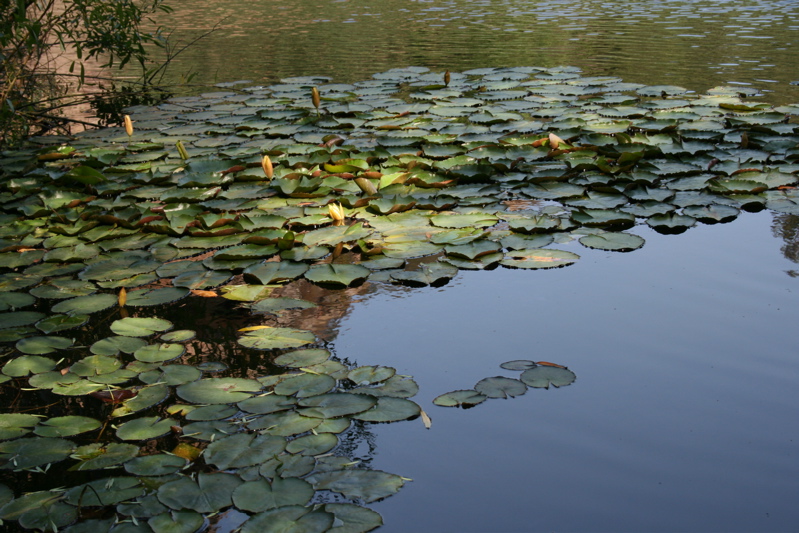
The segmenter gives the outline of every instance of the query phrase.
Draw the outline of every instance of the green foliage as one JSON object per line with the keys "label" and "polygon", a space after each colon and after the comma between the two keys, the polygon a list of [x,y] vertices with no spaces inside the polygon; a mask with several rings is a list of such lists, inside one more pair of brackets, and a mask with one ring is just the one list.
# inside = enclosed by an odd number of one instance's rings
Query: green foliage
{"label": "green foliage", "polygon": [[[143,80],[147,81],[148,45],[164,46],[164,38],[160,27],[153,33],[144,32],[140,26],[155,12],[171,12],[162,0],[47,0],[40,2],[29,0],[5,0],[0,7],[0,145],[11,144],[37,129],[48,131],[65,120],[57,115],[63,107],[84,99],[70,94],[70,88],[82,86],[91,76],[86,73],[90,64],[102,68],[123,67],[129,63],[136,63],[142,68]],[[153,102],[130,102],[131,91],[128,87],[125,104]],[[143,93],[152,92],[148,87]]]}

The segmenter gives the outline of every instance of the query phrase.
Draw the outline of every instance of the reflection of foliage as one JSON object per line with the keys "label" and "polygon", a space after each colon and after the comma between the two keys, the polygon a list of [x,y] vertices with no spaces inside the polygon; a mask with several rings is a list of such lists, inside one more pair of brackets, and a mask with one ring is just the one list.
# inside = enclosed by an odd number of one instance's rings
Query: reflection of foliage
{"label": "reflection of foliage", "polygon": [[[787,214],[779,213],[774,215],[772,226],[773,235],[784,240],[784,244],[781,248],[781,251],[786,258],[792,262],[799,263],[799,216],[794,214]],[[786,272],[792,277],[799,277],[799,273],[793,269]]]}

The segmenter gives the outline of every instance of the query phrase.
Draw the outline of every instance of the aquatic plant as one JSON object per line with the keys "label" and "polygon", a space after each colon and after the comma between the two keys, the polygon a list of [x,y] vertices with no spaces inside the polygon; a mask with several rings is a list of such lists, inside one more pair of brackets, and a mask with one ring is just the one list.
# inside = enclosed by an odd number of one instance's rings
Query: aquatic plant
{"label": "aquatic plant", "polygon": [[[337,84],[326,78],[291,78],[269,87],[223,84],[220,90],[151,107],[130,108],[130,131],[118,128],[31,139],[23,150],[3,153],[0,198],[0,341],[5,343],[0,381],[22,398],[13,412],[0,415],[0,469],[11,479],[44,478],[47,471],[71,472],[70,487],[0,485],[0,518],[25,528],[86,530],[193,531],[221,509],[237,509],[245,532],[291,521],[310,531],[366,531],[380,525],[379,515],[361,505],[396,493],[407,479],[356,465],[341,449],[348,433],[367,424],[430,417],[411,399],[419,389],[413,379],[386,367],[348,365],[309,330],[261,323],[238,330],[238,346],[270,364],[238,375],[219,374],[226,366],[192,359],[202,348],[193,329],[175,329],[164,308],[187,299],[222,298],[260,315],[316,305],[310,301],[273,296],[277,288],[301,279],[331,290],[378,282],[420,286],[445,284],[461,270],[562,268],[581,260],[577,253],[552,247],[575,241],[585,248],[629,253],[645,244],[633,228],[642,223],[661,233],[681,233],[698,223],[728,223],[745,211],[768,210],[798,214],[796,105],[774,107],[751,100],[757,94],[741,88],[718,87],[701,96],[673,86],[647,87],[608,77],[582,77],[576,68],[478,69],[446,76],[419,68],[396,69],[355,84]],[[515,361],[503,368],[523,372],[520,378],[485,378],[472,389],[438,396],[436,405],[473,405],[491,397],[513,397],[533,388],[569,385],[575,374],[552,363]],[[77,405],[97,401],[95,409],[38,416],[19,407],[37,408],[39,395]],[[329,491],[345,496],[347,503],[333,503]]]}

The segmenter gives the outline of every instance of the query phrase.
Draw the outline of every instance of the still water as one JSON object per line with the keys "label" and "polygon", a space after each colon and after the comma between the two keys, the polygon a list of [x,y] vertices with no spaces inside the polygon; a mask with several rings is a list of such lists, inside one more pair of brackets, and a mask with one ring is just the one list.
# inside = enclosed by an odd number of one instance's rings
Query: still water
{"label": "still water", "polygon": [[[372,507],[383,514],[387,532],[584,531],[795,531],[799,526],[799,426],[797,328],[799,280],[791,275],[796,266],[786,242],[775,235],[773,213],[744,214],[731,224],[697,227],[679,236],[661,236],[642,225],[633,230],[648,241],[644,249],[628,254],[588,251],[575,244],[558,247],[584,256],[570,268],[542,271],[462,272],[445,287],[410,290],[378,285],[353,302],[334,335],[336,352],[361,365],[386,364],[415,377],[422,388],[417,400],[434,420],[428,431],[420,421],[374,427],[373,467],[414,478],[399,494]],[[176,26],[175,39],[185,41],[216,26],[216,30],[177,59],[171,71],[174,77],[195,71],[203,83],[248,79],[264,84],[287,76],[324,75],[351,82],[391,68],[418,65],[444,71],[490,66],[575,65],[589,75],[615,75],[629,82],[680,85],[700,92],[719,84],[758,88],[769,103],[799,101],[799,7],[796,2],[662,1],[619,2],[444,0],[287,0],[211,2],[182,2],[165,24]],[[438,408],[429,402],[443,392],[472,387],[477,380],[494,375],[516,376],[498,366],[512,359],[548,360],[571,367],[578,380],[565,389],[533,390],[513,400],[493,400],[469,410]]]}
{"label": "still water", "polygon": [[799,87],[790,83],[799,80],[799,6],[796,2],[775,0],[748,1],[706,0],[693,2],[645,0],[625,2],[558,0],[296,0],[226,1],[195,0],[173,4],[176,12],[158,22],[176,29],[171,38],[175,44],[185,44],[216,27],[214,31],[175,59],[170,71],[173,82],[194,71],[202,83],[248,79],[260,83],[293,76],[327,75],[341,82],[357,81],[391,68],[416,65],[443,71],[486,67],[574,65],[583,68],[590,75],[611,75],[647,85],[677,84],[700,92],[717,85],[737,84],[765,91],[769,100],[799,102]]}

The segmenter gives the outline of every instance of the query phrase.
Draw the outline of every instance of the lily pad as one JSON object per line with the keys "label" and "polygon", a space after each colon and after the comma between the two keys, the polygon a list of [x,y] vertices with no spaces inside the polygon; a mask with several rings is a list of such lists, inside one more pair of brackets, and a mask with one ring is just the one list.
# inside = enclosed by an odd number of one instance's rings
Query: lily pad
{"label": "lily pad", "polygon": [[347,497],[361,499],[368,503],[379,500],[394,494],[404,485],[404,480],[399,476],[376,470],[369,470],[351,469],[314,474],[305,479],[311,482],[316,490],[328,490],[340,493]]}
{"label": "lily pad", "polygon": [[23,470],[58,462],[68,457],[76,446],[66,439],[42,437],[26,437],[0,443],[0,470]]}
{"label": "lily pad", "polygon": [[156,318],[127,317],[113,322],[110,327],[112,331],[118,335],[133,337],[144,337],[152,335],[158,332],[163,332],[172,328],[173,324],[167,320]]}
{"label": "lily pad", "polygon": [[238,486],[233,493],[232,497],[234,505],[239,509],[250,512],[255,513],[291,505],[306,505],[314,494],[314,488],[307,482],[301,479],[295,478],[282,479],[278,477],[269,482],[263,479],[244,483]]}
{"label": "lily pad", "polygon": [[579,242],[586,247],[591,248],[611,251],[626,252],[632,251],[642,247],[644,244],[644,239],[634,234],[609,232],[587,235],[580,238]]}
{"label": "lily pad", "polygon": [[562,367],[545,365],[540,365],[523,371],[520,380],[532,388],[544,388],[548,389],[551,384],[556,388],[569,385],[575,381],[576,375],[571,370]]}
{"label": "lily pad", "polygon": [[433,401],[434,404],[445,407],[461,407],[468,408],[480,404],[486,400],[486,396],[474,390],[456,390],[436,397]]}
{"label": "lily pad", "polygon": [[250,331],[238,339],[239,344],[246,347],[261,350],[270,350],[277,349],[294,348],[313,343],[316,339],[315,335],[311,332],[292,328],[272,327],[264,327],[254,331]]}
{"label": "lily pad", "polygon": [[194,403],[203,404],[221,404],[234,403],[245,400],[262,389],[262,385],[256,380],[240,378],[208,378],[179,386],[176,390],[177,395],[184,400]]}
{"label": "lily pad", "polygon": [[162,419],[159,417],[142,417],[125,423],[117,428],[116,434],[119,439],[129,441],[138,441],[154,439],[167,434],[171,432],[171,427],[177,425],[177,421],[173,419]]}
{"label": "lily pad", "polygon": [[225,473],[200,473],[195,480],[188,477],[184,477],[164,484],[158,490],[158,499],[165,505],[178,511],[186,509],[193,510],[199,513],[213,513],[232,505],[232,492],[244,482],[236,475]]}
{"label": "lily pad", "polygon": [[527,386],[520,380],[499,376],[481,379],[475,386],[475,390],[488,398],[498,398],[507,399],[525,394],[527,390]]}
{"label": "lily pad", "polygon": [[88,432],[100,428],[102,424],[97,420],[89,417],[81,416],[71,415],[69,416],[55,417],[43,421],[35,428],[34,433],[43,437],[65,437],[72,436]]}

